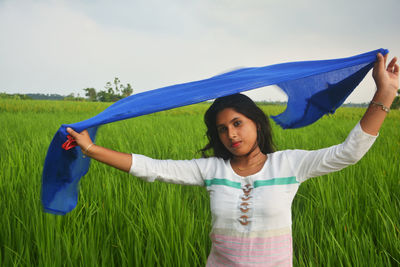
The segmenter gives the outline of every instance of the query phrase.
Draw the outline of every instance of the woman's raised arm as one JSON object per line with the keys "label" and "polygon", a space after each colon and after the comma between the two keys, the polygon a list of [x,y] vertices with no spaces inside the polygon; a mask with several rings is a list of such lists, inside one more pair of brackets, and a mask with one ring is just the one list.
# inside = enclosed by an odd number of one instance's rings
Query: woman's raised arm
{"label": "woman's raised arm", "polygon": [[126,172],[129,172],[132,162],[132,158],[131,154],[114,151],[94,144],[91,139],[88,132],[85,130],[79,133],[68,127],[67,131],[75,140],[80,147],[83,153],[88,156],[96,160]]}
{"label": "woman's raised arm", "polygon": [[383,57],[379,52],[373,70],[373,77],[377,86],[377,90],[368,108],[360,122],[361,128],[367,133],[373,135],[377,135],[381,126],[396,95],[399,88],[399,66],[396,62],[398,58],[394,57],[386,68],[387,54]]}

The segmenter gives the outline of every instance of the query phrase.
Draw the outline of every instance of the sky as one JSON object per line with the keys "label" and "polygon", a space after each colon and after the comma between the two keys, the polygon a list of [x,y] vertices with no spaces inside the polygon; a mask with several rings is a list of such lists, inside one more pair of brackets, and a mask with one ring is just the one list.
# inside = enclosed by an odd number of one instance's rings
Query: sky
{"label": "sky", "polygon": [[[241,0],[172,0],[168,1],[154,0],[67,0],[0,0],[0,92],[13,93],[77,94],[84,95],[83,88],[94,87],[97,91],[103,90],[106,83],[118,77],[123,84],[130,83],[136,93],[174,84],[199,80],[242,67],[255,67],[293,61],[314,60],[348,57],[380,48],[390,49],[390,55],[400,57],[400,0],[329,0]],[[369,74],[346,102],[358,103],[371,101],[376,86]],[[248,94],[255,100],[286,101],[286,95],[275,86],[252,91]]]}

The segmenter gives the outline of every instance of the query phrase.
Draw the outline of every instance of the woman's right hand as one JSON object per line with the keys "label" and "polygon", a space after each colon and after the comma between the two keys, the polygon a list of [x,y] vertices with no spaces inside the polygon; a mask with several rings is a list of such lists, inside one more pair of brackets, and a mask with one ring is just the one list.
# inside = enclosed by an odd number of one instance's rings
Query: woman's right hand
{"label": "woman's right hand", "polygon": [[82,151],[83,152],[87,152],[87,149],[90,145],[91,147],[93,143],[87,130],[85,130],[80,133],[77,132],[72,129],[73,128],[67,127],[66,131],[74,138],[76,142],[80,147]]}
{"label": "woman's right hand", "polygon": [[80,147],[82,151],[82,153],[96,160],[126,172],[129,172],[132,162],[132,158],[131,154],[119,152],[112,150],[96,145],[93,143],[87,130],[83,130],[80,134],[69,127],[66,130],[75,140]]}

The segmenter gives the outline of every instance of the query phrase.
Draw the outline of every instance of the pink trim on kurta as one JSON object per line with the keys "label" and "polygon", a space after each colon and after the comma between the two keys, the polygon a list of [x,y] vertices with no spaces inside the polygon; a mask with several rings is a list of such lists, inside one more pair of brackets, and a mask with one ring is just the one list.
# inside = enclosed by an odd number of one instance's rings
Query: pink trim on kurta
{"label": "pink trim on kurta", "polygon": [[242,237],[236,237],[212,234],[211,238],[213,241],[213,245],[207,266],[288,266],[292,266],[292,238],[290,234],[281,235],[277,236],[264,238],[256,237],[252,238]]}
{"label": "pink trim on kurta", "polygon": [[291,234],[286,234],[282,235],[263,238],[261,237],[252,237],[254,238],[248,237],[237,237],[227,236],[223,235],[211,234],[211,239],[218,242],[219,241],[229,243],[238,243],[242,245],[248,244],[252,244],[252,245],[256,244],[261,245],[259,244],[273,243],[286,242],[284,241],[290,240],[291,242]]}

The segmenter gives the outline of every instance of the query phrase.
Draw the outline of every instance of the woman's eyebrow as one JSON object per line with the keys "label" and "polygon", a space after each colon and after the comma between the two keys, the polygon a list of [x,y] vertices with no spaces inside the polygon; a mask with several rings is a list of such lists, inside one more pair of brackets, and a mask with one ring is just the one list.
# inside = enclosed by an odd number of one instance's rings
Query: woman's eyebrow
{"label": "woman's eyebrow", "polygon": [[230,122],[231,123],[235,121],[236,120],[241,119],[238,117],[233,118]]}

